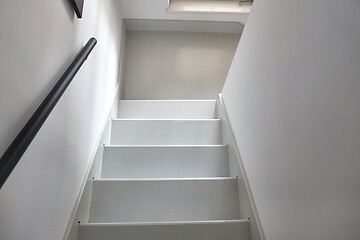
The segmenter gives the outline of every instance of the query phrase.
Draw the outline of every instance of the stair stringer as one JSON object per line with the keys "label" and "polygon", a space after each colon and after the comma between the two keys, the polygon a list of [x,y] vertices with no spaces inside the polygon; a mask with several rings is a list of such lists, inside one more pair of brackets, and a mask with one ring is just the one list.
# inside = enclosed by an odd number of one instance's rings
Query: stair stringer
{"label": "stair stringer", "polygon": [[89,219],[90,205],[92,194],[92,189],[93,179],[100,177],[102,161],[104,146],[110,144],[110,139],[112,118],[117,117],[118,106],[118,102],[120,91],[119,84],[113,96],[113,102],[108,110],[108,115],[104,118],[104,122],[102,124],[102,130],[100,131],[94,151],[91,155],[90,161],[88,166],[86,166],[86,173],[87,173],[84,177],[76,202],[74,203],[73,210],[64,233],[63,240],[77,240],[79,222],[88,222]]}
{"label": "stair stringer", "polygon": [[247,218],[250,220],[251,236],[251,240],[266,240],[265,236],[253,197],[246,173],[243,164],[236,140],[227,113],[225,104],[220,93],[218,96],[216,104],[216,117],[221,120],[222,143],[228,145],[228,152],[229,168],[230,176],[238,176],[238,189],[239,199],[240,217],[243,219]]}

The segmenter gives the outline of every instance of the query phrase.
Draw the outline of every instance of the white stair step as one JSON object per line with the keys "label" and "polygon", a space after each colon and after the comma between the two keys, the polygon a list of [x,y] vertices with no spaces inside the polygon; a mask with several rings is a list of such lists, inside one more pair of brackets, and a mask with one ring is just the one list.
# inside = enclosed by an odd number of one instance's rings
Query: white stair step
{"label": "white stair step", "polygon": [[208,177],[225,177],[229,176],[229,167],[227,155],[227,146],[222,145],[192,146],[156,146],[105,146],[104,151],[101,173],[101,178],[185,178]]}
{"label": "white stair step", "polygon": [[134,119],[130,120],[126,119],[116,119],[112,121],[111,145],[116,145],[221,145],[221,128],[219,119],[180,120],[138,120]]}
{"label": "white stair step", "polygon": [[216,100],[120,100],[118,108],[118,118],[146,119],[208,119],[215,118],[216,110]]}
{"label": "white stair step", "polygon": [[250,225],[248,220],[229,220],[227,221],[212,221],[190,222],[157,223],[144,223],[102,224],[91,223],[89,224],[79,224],[78,240],[129,240],[158,240],[162,239],[167,240],[244,240],[250,240]]}
{"label": "white stair step", "polygon": [[128,179],[124,180],[94,180],[93,185],[89,222],[153,222],[176,221],[228,220],[240,219],[237,186],[237,178],[209,178],[207,179],[154,179],[150,180],[142,179],[132,180]]}

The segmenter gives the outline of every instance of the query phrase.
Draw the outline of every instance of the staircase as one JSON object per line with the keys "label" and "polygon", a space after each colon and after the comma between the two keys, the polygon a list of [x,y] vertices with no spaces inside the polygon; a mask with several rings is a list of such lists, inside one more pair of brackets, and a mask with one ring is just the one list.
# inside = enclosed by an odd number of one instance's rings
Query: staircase
{"label": "staircase", "polygon": [[111,136],[111,145],[104,147],[100,178],[93,181],[92,198],[88,223],[79,223],[78,240],[192,240],[250,240],[250,221],[240,219],[237,180],[236,176],[229,177],[229,166],[227,154],[227,146],[221,143],[221,121],[216,118],[216,100],[179,101],[175,100],[151,100],[142,101],[124,100],[119,103],[118,119],[112,119]]}

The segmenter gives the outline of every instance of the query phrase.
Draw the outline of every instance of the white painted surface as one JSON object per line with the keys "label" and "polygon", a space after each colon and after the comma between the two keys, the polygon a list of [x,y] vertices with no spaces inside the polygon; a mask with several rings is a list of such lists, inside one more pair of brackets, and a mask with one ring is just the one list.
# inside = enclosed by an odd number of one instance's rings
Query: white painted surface
{"label": "white painted surface", "polygon": [[119,6],[118,10],[125,19],[151,19],[186,20],[214,21],[219,21],[232,22],[237,21],[243,24],[245,24],[249,14],[228,14],[211,13],[207,14],[187,13],[170,13],[172,14],[167,13],[168,4],[169,0],[135,0],[127,1],[121,0],[123,1],[119,1]]}
{"label": "white painted surface", "polygon": [[[93,178],[99,178],[101,173],[101,168],[104,145],[110,143],[111,126],[111,122],[110,118],[117,115],[118,103],[118,94],[114,99],[113,106],[103,127],[102,135],[98,138],[98,147],[93,158],[91,166],[90,165],[88,169],[88,173],[84,179],[82,186],[84,188],[79,193],[77,201],[73,209],[73,213],[71,218],[68,224],[67,230],[63,239],[64,240],[77,240],[77,235],[79,226],[78,222],[88,222],[90,211],[90,205],[92,193],[92,188]],[[118,90],[117,94],[120,92]]]}
{"label": "white painted surface", "polygon": [[225,80],[241,34],[223,33],[205,33],[183,32],[127,32],[126,64],[123,99],[141,100],[148,99],[215,99],[222,88]]}
{"label": "white painted surface", "polygon": [[114,145],[217,145],[221,144],[221,133],[220,120],[216,119],[210,119],[206,120],[202,119],[198,120],[155,120],[157,119],[149,120],[143,120],[133,119],[131,120],[117,119],[112,121],[112,127],[111,144]]}
{"label": "white painted surface", "polygon": [[245,220],[230,220],[226,221],[213,221],[191,222],[160,223],[118,224],[80,224],[79,231],[79,240],[96,240],[100,239],[107,240],[116,240],[120,239],[125,240],[141,239],[152,240],[166,239],[177,240],[220,240],[250,240],[249,222]]}
{"label": "white painted surface", "polygon": [[360,26],[360,1],[346,1],[328,0],[306,1],[256,0],[254,4],[249,20],[243,34],[223,91],[223,96],[257,207],[267,240],[288,240],[317,239],[336,240],[340,239],[355,240],[359,239],[360,205],[360,173],[360,147],[360,80]]}
{"label": "white painted surface", "polygon": [[238,187],[239,201],[240,215],[241,219],[246,219],[250,218],[251,240],[258,240],[265,239],[257,211],[256,207],[248,181],[246,173],[244,169],[242,161],[231,125],[229,121],[226,109],[224,105],[223,100],[220,93],[217,102],[217,117],[221,119],[222,137],[222,142],[228,146],[228,154],[229,170],[230,176],[238,176]]}
{"label": "white painted surface", "polygon": [[55,240],[62,239],[64,235],[89,165],[92,159],[103,124],[111,106],[118,82],[121,22],[112,0],[101,0],[85,1],[84,18],[78,21],[68,0],[54,1],[32,0],[34,1],[0,1],[0,30],[1,34],[0,59],[0,155],[7,147],[79,50],[90,37],[96,37],[99,42],[68,89],[51,114],[10,177],[0,191],[0,240],[24,240]]}
{"label": "white painted surface", "polygon": [[124,20],[127,31],[161,31],[184,32],[201,32],[224,33],[234,33],[241,34],[243,30],[244,25],[237,22],[225,22],[203,21],[192,21],[170,20],[148,20],[140,19],[126,19]]}
{"label": "white painted surface", "polygon": [[250,13],[252,3],[248,2],[238,3],[241,1],[217,1],[211,0],[207,1],[201,0],[195,0],[191,1],[187,0],[171,0],[169,5],[168,12],[183,12],[190,13],[194,12],[201,13],[229,13],[246,14]]}
{"label": "white painted surface", "polygon": [[182,100],[127,100],[120,100],[119,103],[118,118],[132,118],[145,119],[147,118],[154,119],[210,119],[215,118],[216,108],[216,100],[190,100],[186,101]]}
{"label": "white painted surface", "polygon": [[89,222],[151,222],[174,221],[228,220],[239,219],[239,211],[237,191],[237,182],[236,178],[211,178],[207,179],[172,179],[146,180],[142,179],[132,180],[94,180],[91,206]]}
{"label": "white painted surface", "polygon": [[212,177],[224,177],[229,176],[229,168],[227,156],[227,146],[137,146],[107,146],[104,150],[101,177],[106,178],[177,178]]}

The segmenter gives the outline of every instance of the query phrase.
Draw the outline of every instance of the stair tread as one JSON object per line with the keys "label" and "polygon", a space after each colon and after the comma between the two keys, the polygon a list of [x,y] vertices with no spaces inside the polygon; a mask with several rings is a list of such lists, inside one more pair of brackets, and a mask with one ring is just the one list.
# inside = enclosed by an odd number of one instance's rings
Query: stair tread
{"label": "stair tread", "polygon": [[235,219],[240,219],[239,210],[237,186],[237,178],[231,177],[219,177],[215,178],[174,178],[142,179],[101,179],[93,181],[93,193],[90,212],[90,222],[146,222],[181,221]]}
{"label": "stair tread", "polygon": [[213,145],[211,144],[217,145],[221,144],[221,128],[219,119],[155,119],[112,119],[111,136],[111,145]]}
{"label": "stair tread", "polygon": [[216,224],[237,223],[243,223],[247,224],[251,222],[247,219],[232,219],[230,220],[213,220],[193,221],[173,221],[153,222],[119,222],[103,223],[99,222],[93,223],[79,223],[80,226],[138,226],[167,225],[185,225],[206,224]]}
{"label": "stair tread", "polygon": [[131,223],[81,223],[79,226],[78,240],[96,240],[100,239],[107,240],[116,240],[120,239],[127,240],[141,240],[145,239],[150,240],[168,239],[177,240],[229,240],[251,240],[250,225],[248,220],[220,220],[216,221],[193,221],[179,222]]}
{"label": "stair tread", "polygon": [[185,121],[183,122],[191,121],[195,121],[193,122],[200,121],[220,121],[222,120],[217,118],[201,119],[192,118],[184,119],[179,119],[173,118],[169,119],[151,118],[113,118],[112,121],[150,121],[180,121],[178,122]]}
{"label": "stair tread", "polygon": [[229,164],[227,154],[227,146],[222,145],[212,146],[203,146],[199,147],[193,146],[171,146],[154,145],[150,146],[129,146],[105,147],[103,153],[103,158],[101,172],[101,178],[139,178],[176,177],[180,178],[189,177],[222,177],[229,176]]}
{"label": "stair tread", "polygon": [[125,118],[214,118],[216,114],[216,100],[120,100],[118,108],[118,117]]}
{"label": "stair tread", "polygon": [[120,148],[129,147],[140,148],[144,147],[161,148],[199,148],[203,148],[220,147],[227,147],[227,145],[222,144],[218,144],[200,145],[193,145],[195,144],[189,145],[122,145],[116,145],[112,144],[114,145],[104,145],[104,148]]}
{"label": "stair tread", "polygon": [[119,100],[119,102],[215,102],[218,100],[214,99],[142,99],[121,99],[123,100]]}
{"label": "stair tread", "polygon": [[125,181],[131,182],[134,181],[138,182],[141,181],[147,182],[164,181],[210,181],[229,180],[235,180],[238,178],[236,177],[197,177],[195,178],[104,178],[94,179],[93,181],[99,182],[116,181],[122,182]]}

